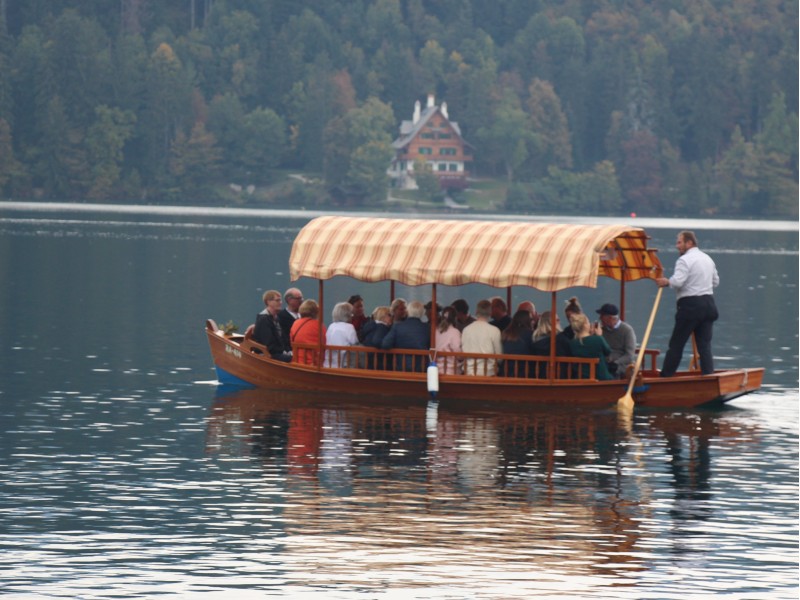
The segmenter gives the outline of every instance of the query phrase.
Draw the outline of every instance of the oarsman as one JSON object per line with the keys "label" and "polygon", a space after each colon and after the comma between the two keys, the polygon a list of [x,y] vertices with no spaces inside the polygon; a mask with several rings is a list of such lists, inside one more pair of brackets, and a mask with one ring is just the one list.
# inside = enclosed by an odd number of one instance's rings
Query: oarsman
{"label": "oarsman", "polygon": [[719,277],[714,261],[698,248],[697,238],[692,231],[682,231],[677,235],[676,246],[680,254],[675,266],[673,275],[669,278],[662,277],[655,280],[660,287],[670,287],[676,290],[677,308],[674,327],[661,371],[661,377],[670,377],[674,375],[680,363],[684,347],[690,336],[694,333],[700,361],[701,373],[711,375],[714,371],[713,356],[711,348],[714,321],[719,317],[713,294],[713,288],[719,286]]}

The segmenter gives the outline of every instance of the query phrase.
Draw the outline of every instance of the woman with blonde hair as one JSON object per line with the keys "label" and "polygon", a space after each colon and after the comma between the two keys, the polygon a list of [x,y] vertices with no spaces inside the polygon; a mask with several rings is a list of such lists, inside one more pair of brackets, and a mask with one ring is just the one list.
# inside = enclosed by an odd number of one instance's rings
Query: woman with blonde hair
{"label": "woman with blonde hair", "polygon": [[[383,340],[389,332],[392,325],[392,318],[389,306],[378,306],[372,312],[370,321],[363,327],[363,345],[374,348],[380,349]],[[385,361],[383,353],[370,354],[367,356],[367,368],[374,369],[383,370]]]}
{"label": "woman with blonde hair", "polygon": [[[301,317],[293,322],[290,332],[290,339],[293,344],[312,344],[318,346],[320,338],[319,308],[317,303],[311,299],[307,299],[300,306],[298,310]],[[319,356],[314,362],[314,355],[316,351],[305,348],[300,348],[293,353],[299,363],[304,364],[319,364]],[[323,323],[321,330],[322,336],[326,337],[326,329]]]}
{"label": "woman with blonde hair", "polygon": [[[606,357],[612,352],[605,339],[592,330],[592,326],[587,316],[583,313],[574,315],[571,320],[571,324],[576,336],[569,342],[571,351],[573,356],[583,358],[599,358],[596,373],[598,380],[609,380],[614,378],[608,370]],[[589,366],[584,364],[581,368],[583,378],[589,378]]]}
{"label": "woman with blonde hair", "polygon": [[[538,356],[550,356],[551,336],[554,330],[556,337],[556,356],[571,356],[570,341],[561,330],[559,317],[550,311],[546,311],[540,314],[538,323],[533,335],[532,354]],[[547,378],[547,364],[540,360],[539,365],[538,374],[539,378]],[[565,377],[567,373],[567,369],[562,366],[561,373],[561,377]],[[551,315],[555,316],[555,327],[552,323]]]}

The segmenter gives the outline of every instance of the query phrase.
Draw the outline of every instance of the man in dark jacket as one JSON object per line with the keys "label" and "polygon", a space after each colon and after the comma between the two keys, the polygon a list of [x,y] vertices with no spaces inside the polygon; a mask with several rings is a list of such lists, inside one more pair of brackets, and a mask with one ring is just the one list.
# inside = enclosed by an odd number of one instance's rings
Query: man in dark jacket
{"label": "man in dark jacket", "polygon": [[508,308],[506,302],[501,298],[496,296],[496,297],[491,298],[491,319],[490,323],[499,329],[501,332],[505,330],[511,322],[511,317],[508,313]]}
{"label": "man in dark jacket", "polygon": [[285,347],[291,350],[290,334],[291,328],[295,320],[300,318],[299,311],[299,307],[303,300],[303,294],[298,288],[291,288],[285,291],[284,297],[285,307],[277,315],[278,321],[281,327],[281,334],[283,337],[283,343]]}
{"label": "man in dark jacket", "polygon": [[255,341],[267,347],[268,352],[272,358],[286,362],[292,362],[291,346],[287,344],[288,336],[284,336],[278,316],[281,310],[281,293],[272,289],[263,294],[264,303],[266,308],[257,315],[253,335]]}
{"label": "man in dark jacket", "polygon": [[[402,321],[395,321],[386,337],[382,340],[381,347],[386,350],[394,348],[425,350],[430,350],[430,326],[421,320],[425,312],[424,304],[413,300],[408,306],[408,317]],[[408,372],[412,371],[421,372],[425,370],[423,356],[405,356],[404,371]]]}

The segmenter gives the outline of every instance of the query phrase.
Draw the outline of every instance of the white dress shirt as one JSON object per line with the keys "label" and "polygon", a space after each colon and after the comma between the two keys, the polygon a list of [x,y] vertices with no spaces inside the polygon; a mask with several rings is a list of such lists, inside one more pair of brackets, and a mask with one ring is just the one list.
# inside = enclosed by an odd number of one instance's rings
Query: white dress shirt
{"label": "white dress shirt", "polygon": [[670,287],[676,290],[677,300],[686,297],[709,295],[713,294],[713,288],[719,286],[719,276],[714,261],[697,247],[691,247],[677,260],[673,276],[669,278]]}

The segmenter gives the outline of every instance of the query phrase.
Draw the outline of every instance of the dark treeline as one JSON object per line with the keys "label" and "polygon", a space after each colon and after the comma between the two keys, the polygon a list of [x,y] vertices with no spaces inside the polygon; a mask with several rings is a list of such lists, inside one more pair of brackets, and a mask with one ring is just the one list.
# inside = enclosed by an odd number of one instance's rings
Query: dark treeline
{"label": "dark treeline", "polygon": [[507,209],[519,211],[637,212],[641,214],[795,217],[798,210],[798,17],[796,0],[261,0],[0,0],[0,194],[16,198],[173,201],[218,200],[229,182],[266,185],[278,168],[321,174],[326,190],[345,190],[351,202],[371,203],[386,195],[385,171],[398,125],[429,92],[445,102],[475,153],[474,173],[508,181]]}

